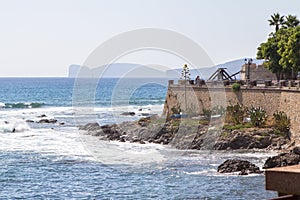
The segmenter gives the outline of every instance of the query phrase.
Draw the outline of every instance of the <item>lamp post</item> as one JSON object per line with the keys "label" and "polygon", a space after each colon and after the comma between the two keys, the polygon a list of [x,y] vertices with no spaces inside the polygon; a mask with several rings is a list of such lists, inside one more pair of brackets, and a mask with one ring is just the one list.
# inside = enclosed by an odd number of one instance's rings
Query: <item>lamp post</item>
{"label": "lamp post", "polygon": [[252,58],[249,59],[245,58],[244,63],[245,61],[246,73],[246,83],[248,87],[250,83],[250,67],[252,63],[253,59],[252,61]]}

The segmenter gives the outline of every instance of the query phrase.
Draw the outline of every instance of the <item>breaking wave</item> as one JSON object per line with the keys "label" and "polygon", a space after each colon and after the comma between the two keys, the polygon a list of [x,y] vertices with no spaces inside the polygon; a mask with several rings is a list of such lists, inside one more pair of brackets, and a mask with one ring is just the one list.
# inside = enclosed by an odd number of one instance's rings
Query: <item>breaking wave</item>
{"label": "breaking wave", "polygon": [[0,108],[39,108],[43,106],[44,105],[45,105],[44,103],[32,102],[26,102],[10,103],[6,103],[0,102]]}

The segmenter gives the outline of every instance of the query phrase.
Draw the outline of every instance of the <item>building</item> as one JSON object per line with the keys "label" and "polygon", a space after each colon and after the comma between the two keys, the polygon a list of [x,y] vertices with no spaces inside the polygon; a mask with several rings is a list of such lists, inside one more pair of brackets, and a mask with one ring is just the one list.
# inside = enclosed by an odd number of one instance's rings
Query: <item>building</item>
{"label": "building", "polygon": [[[257,81],[272,80],[276,80],[276,75],[262,65],[257,65],[254,63],[253,62],[250,66],[250,79],[251,81],[255,80]],[[241,74],[241,80],[246,80],[247,77],[246,77],[248,65],[246,64],[245,63],[242,67]]]}

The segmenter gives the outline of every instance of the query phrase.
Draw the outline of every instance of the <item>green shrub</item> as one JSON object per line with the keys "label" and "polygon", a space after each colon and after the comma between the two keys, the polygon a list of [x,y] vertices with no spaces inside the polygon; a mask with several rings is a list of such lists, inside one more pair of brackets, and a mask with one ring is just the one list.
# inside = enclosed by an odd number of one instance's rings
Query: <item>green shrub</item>
{"label": "green shrub", "polygon": [[171,110],[173,114],[180,114],[181,110],[181,108],[177,107],[172,107]]}
{"label": "green shrub", "polygon": [[275,124],[274,125],[277,130],[282,133],[288,133],[290,128],[290,119],[284,112],[280,111],[281,112],[277,112],[273,114],[274,122]]}
{"label": "green shrub", "polygon": [[231,87],[232,91],[237,92],[240,90],[241,86],[241,84],[239,83],[234,83],[234,85],[233,83]]}
{"label": "green shrub", "polygon": [[266,111],[263,109],[259,107],[250,107],[252,108],[248,109],[248,113],[250,117],[250,121],[253,126],[258,127],[262,127],[264,125],[267,118]]}
{"label": "green shrub", "polygon": [[204,116],[207,116],[205,117],[210,118],[212,114],[212,110],[203,108],[202,111]]}
{"label": "green shrub", "polygon": [[226,111],[226,122],[237,124],[242,124],[245,114],[246,110],[244,106],[239,104],[235,104],[237,105],[233,105],[227,106]]}

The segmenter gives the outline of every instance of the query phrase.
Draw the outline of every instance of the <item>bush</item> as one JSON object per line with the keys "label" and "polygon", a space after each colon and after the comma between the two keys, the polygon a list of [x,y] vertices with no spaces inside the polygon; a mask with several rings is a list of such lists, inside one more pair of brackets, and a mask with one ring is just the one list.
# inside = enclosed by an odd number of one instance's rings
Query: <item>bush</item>
{"label": "bush", "polygon": [[202,111],[204,116],[207,116],[205,117],[210,118],[212,114],[212,110],[203,108]]}
{"label": "bush", "polygon": [[275,124],[274,125],[277,130],[282,133],[288,133],[290,128],[290,119],[284,112],[280,111],[281,112],[277,112],[273,114],[274,122]]}
{"label": "bush", "polygon": [[248,109],[248,113],[250,117],[250,121],[253,126],[258,127],[262,127],[264,125],[267,118],[266,111],[263,109],[259,107],[250,107],[252,108]]}
{"label": "bush", "polygon": [[226,122],[237,124],[242,124],[243,122],[243,121],[245,114],[245,110],[246,110],[243,105],[237,104],[233,106],[232,105],[228,106],[227,105],[226,113],[227,111],[226,116]]}
{"label": "bush", "polygon": [[241,86],[239,83],[234,83],[233,85],[232,83],[231,89],[232,87],[232,91],[237,92],[240,90]]}

